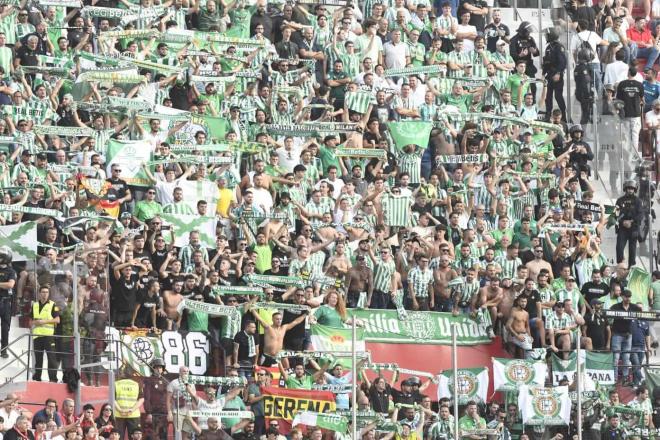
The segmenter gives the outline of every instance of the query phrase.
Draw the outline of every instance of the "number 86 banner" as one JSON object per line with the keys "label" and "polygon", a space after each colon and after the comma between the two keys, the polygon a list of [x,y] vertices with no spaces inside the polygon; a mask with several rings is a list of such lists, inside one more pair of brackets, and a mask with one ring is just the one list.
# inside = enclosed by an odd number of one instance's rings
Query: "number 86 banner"
{"label": "number 86 banner", "polygon": [[148,334],[147,330],[121,330],[111,327],[106,327],[105,335],[107,341],[120,341],[107,344],[102,360],[106,368],[128,366],[143,376],[150,376],[149,366],[154,359],[161,358],[165,363],[166,372],[178,374],[180,366],[188,366],[191,375],[205,375],[207,368],[207,360],[209,352],[209,343],[207,335],[201,332],[189,332],[165,331],[158,335]]}

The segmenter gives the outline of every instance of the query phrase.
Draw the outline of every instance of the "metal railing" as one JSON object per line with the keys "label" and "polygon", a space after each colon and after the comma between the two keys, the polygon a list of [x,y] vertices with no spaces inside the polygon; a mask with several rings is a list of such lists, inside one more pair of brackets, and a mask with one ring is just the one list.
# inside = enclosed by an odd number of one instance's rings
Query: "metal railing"
{"label": "metal railing", "polygon": [[[80,365],[79,373],[82,381],[85,374],[102,375],[108,375],[108,386],[112,389],[114,374],[121,369],[130,368],[135,376],[145,377],[136,369],[123,362],[121,355],[117,356],[114,354],[128,351],[133,354],[131,362],[136,362],[149,371],[153,372],[151,365],[142,359],[129,345],[122,341],[114,338],[104,339],[81,337],[82,344],[91,343],[96,344],[100,342],[106,345],[103,351],[96,353],[82,353],[83,358],[88,362]],[[34,337],[32,333],[25,333],[12,341],[6,348],[11,360],[0,366],[0,376],[5,376],[5,383],[0,383],[0,389],[7,383],[11,383],[23,376],[29,381],[33,376],[35,368],[34,361]],[[65,351],[56,349],[48,351],[57,356],[71,356],[73,351]],[[42,365],[41,370],[46,372],[54,370],[58,372],[63,371],[59,364],[61,357],[56,368],[52,368]],[[73,336],[53,335],[56,340],[67,340],[73,342]],[[19,364],[19,371],[8,372]],[[26,341],[27,345],[19,350]],[[163,379],[168,383],[167,379]]]}

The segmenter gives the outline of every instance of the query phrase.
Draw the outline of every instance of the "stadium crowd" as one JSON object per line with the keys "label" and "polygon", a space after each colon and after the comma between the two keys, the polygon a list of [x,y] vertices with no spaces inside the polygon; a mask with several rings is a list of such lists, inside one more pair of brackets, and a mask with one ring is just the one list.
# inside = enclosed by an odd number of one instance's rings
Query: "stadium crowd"
{"label": "stadium crowd", "polygon": [[[594,196],[594,153],[582,126],[568,121],[564,96],[568,75],[574,83],[581,124],[592,123],[594,102],[603,115],[619,114],[628,147],[641,152],[640,131],[660,135],[660,86],[655,80],[660,43],[660,2],[645,0],[643,16],[632,17],[633,2],[573,0],[564,5],[570,20],[545,32],[545,47],[536,39],[530,22],[504,23],[503,13],[509,2],[476,0],[300,1],[226,0],[1,0],[0,5],[0,167],[2,242],[0,253],[0,329],[2,358],[11,360],[10,322],[17,313],[31,328],[35,367],[31,379],[72,382],[97,387],[107,380],[101,366],[75,372],[73,361],[74,310],[79,310],[83,362],[96,363],[108,349],[106,327],[158,335],[164,331],[202,332],[210,342],[206,380],[194,380],[188,365],[172,376],[162,358],[154,358],[147,379],[126,367],[115,385],[115,401],[98,407],[48,399],[40,411],[22,410],[19,395],[10,394],[0,404],[0,431],[6,440],[162,438],[175,433],[185,439],[348,439],[350,434],[312,425],[281,431],[281,420],[264,418],[263,387],[275,382],[286,388],[309,390],[323,384],[334,390],[337,411],[349,411],[352,376],[358,375],[359,439],[575,439],[577,411],[567,426],[523,426],[515,391],[487,402],[466,401],[455,415],[450,396],[426,396],[431,380],[371,369],[363,359],[354,371],[331,356],[312,356],[311,326],[344,327],[365,325],[350,310],[396,310],[401,321],[417,313],[441,312],[474,320],[515,359],[568,358],[577,345],[591,352],[613,352],[616,384],[635,388],[635,398],[624,407],[615,386],[583,408],[583,435],[593,439],[651,438],[660,424],[660,393],[650,391],[642,372],[654,343],[648,321],[606,317],[604,311],[635,312],[660,310],[660,272],[653,272],[653,285],[640,293],[628,285],[639,245],[649,232],[648,214],[654,189],[647,169],[609,177],[610,190],[621,196],[614,206]],[[601,239],[604,228],[616,228],[616,255],[604,255]],[[235,411],[232,417],[209,416],[209,411]],[[571,32],[570,48],[558,40],[563,32]],[[454,432],[454,417],[458,417],[461,433]]]}

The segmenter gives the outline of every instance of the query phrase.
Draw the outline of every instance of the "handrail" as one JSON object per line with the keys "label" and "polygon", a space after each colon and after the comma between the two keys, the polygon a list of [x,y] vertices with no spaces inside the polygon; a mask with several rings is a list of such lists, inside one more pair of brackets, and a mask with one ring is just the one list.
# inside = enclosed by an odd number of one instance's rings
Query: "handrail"
{"label": "handrail", "polygon": [[[33,352],[33,336],[32,332],[28,332],[19,336],[9,343],[7,347],[7,351],[14,359],[22,364],[20,371],[6,378],[5,382],[0,383],[0,388],[6,384],[12,382],[23,374],[27,373],[27,380],[29,380],[34,369],[31,361],[31,357]],[[115,371],[122,367],[117,361],[121,359],[120,350],[125,349],[134,354],[133,359],[137,362],[146,367],[153,373],[154,369],[149,363],[140,358],[134,350],[125,342],[119,339],[110,338],[108,339],[102,339],[107,345],[116,344],[115,351],[107,350],[98,354],[94,354],[94,358],[99,358],[99,362],[94,365],[100,364],[100,358],[104,357],[108,358],[110,365],[104,369]],[[19,354],[11,348],[26,338],[28,339],[27,348]],[[15,367],[17,362],[8,362],[0,366],[0,373],[6,370],[10,367]],[[59,339],[68,339],[74,337],[69,335],[52,335],[51,337]],[[133,369],[134,375],[142,377],[149,377],[142,375],[138,370]],[[94,338],[82,337],[81,340],[90,340],[99,341],[99,338]],[[80,370],[81,375],[85,369],[92,368],[91,366],[83,366]],[[70,352],[50,351],[59,354],[70,354]],[[162,378],[169,385],[170,381],[163,374]],[[42,368],[43,371],[48,371],[48,368]],[[28,359],[24,360],[25,356]]]}

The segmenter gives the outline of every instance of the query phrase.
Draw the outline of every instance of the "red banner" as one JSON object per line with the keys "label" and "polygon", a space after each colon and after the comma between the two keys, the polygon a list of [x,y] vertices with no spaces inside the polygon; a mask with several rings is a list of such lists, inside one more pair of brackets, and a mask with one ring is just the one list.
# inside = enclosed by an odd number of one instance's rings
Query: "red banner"
{"label": "red banner", "polygon": [[278,420],[280,425],[279,433],[286,434],[290,432],[292,421],[298,411],[310,411],[322,413],[333,412],[336,410],[334,393],[326,391],[291,389],[272,387],[263,387],[261,391],[264,396],[263,402],[264,406],[264,412],[268,424],[270,420]]}

